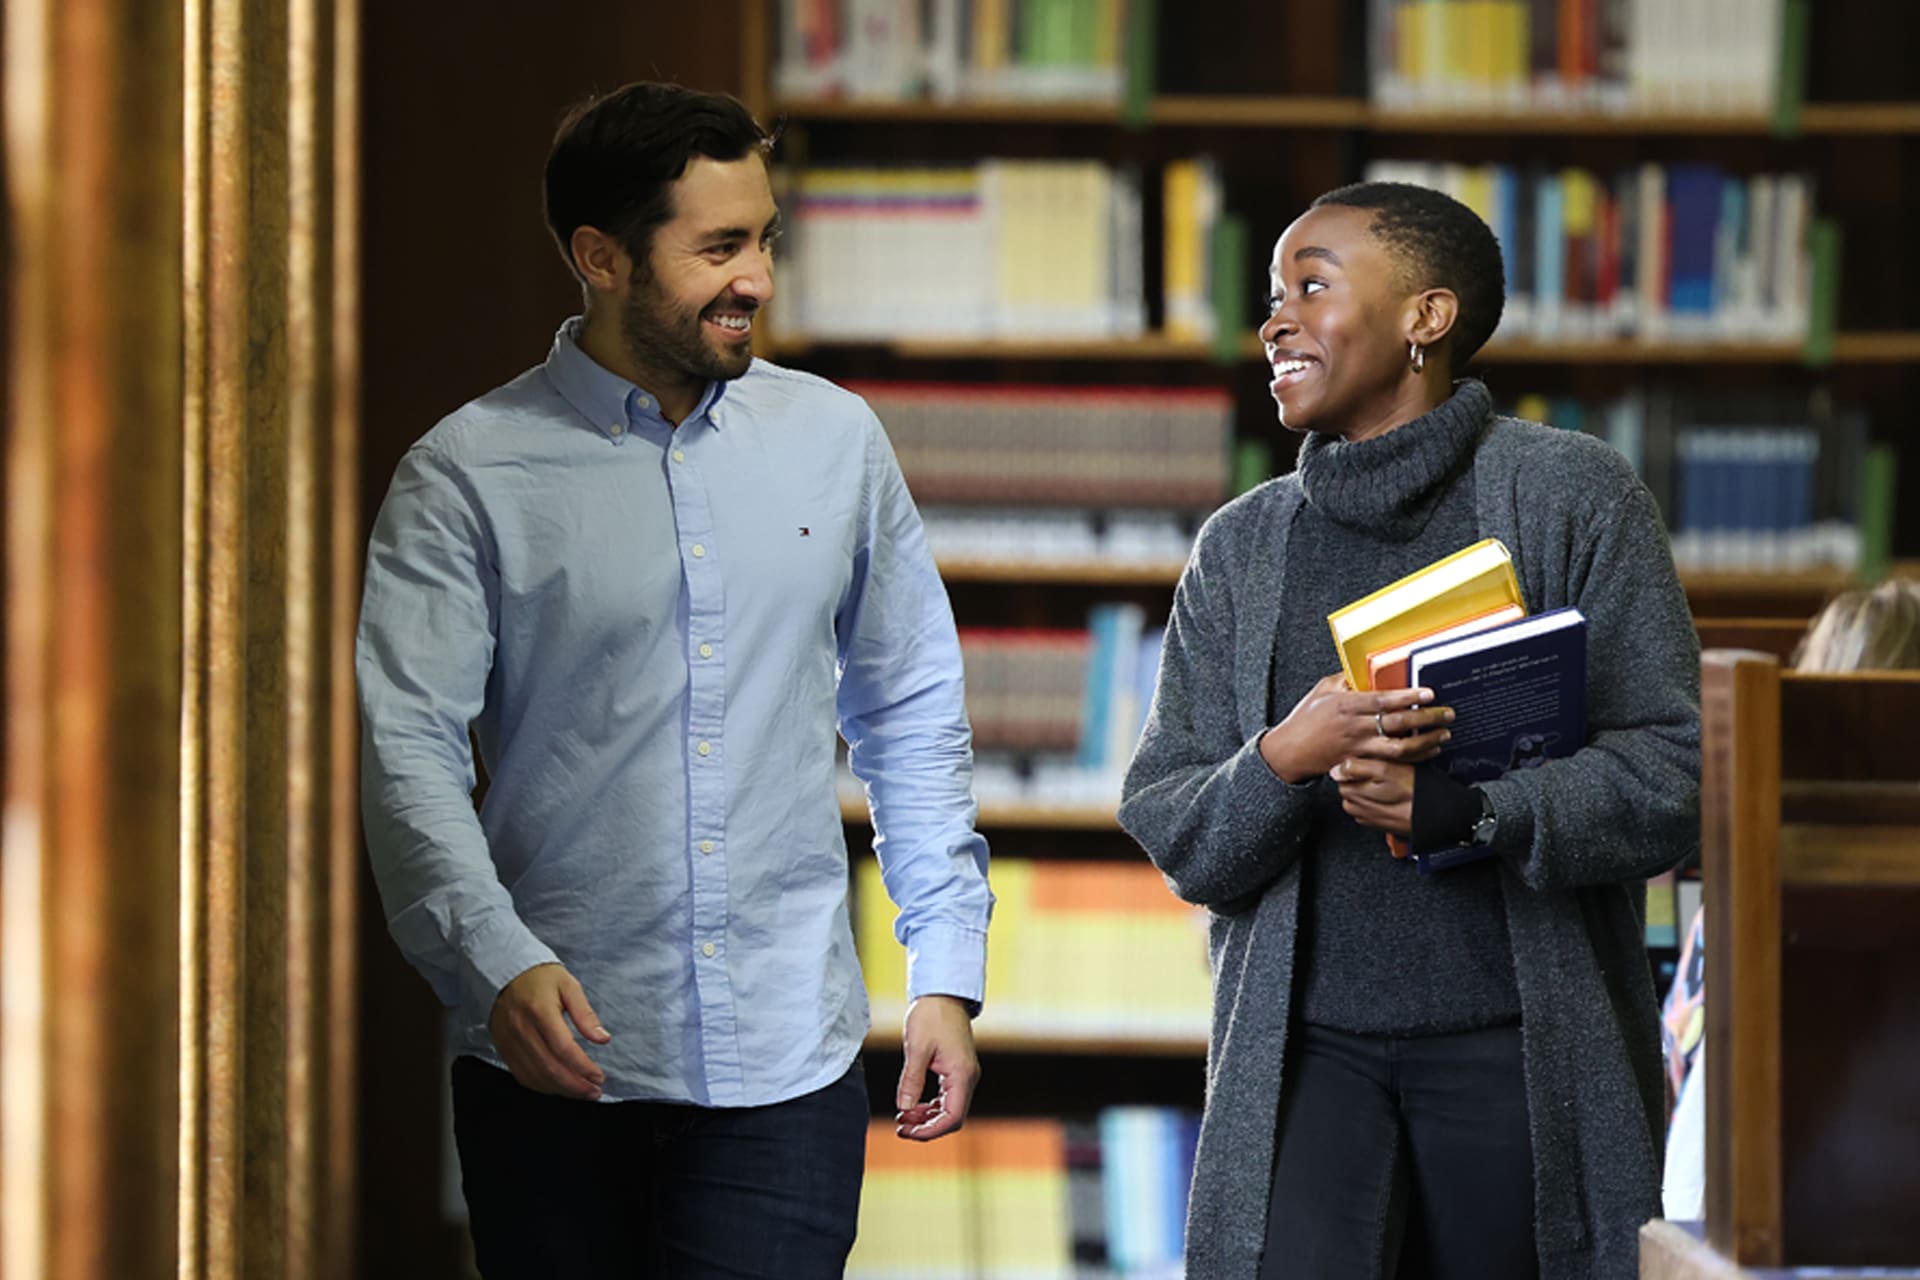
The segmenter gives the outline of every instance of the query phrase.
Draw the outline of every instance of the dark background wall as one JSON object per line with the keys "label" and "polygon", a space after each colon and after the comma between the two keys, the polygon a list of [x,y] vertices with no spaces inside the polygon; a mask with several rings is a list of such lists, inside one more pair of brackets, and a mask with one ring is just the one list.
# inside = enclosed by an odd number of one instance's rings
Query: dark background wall
{"label": "dark background wall", "polygon": [[[371,0],[363,5],[364,373],[362,499],[368,528],[403,450],[450,410],[543,359],[558,323],[579,308],[579,294],[544,230],[540,185],[545,153],[558,117],[578,98],[640,78],[672,79],[695,87],[742,93],[743,38],[749,0],[483,2]],[[363,860],[361,944],[361,1276],[426,1280],[463,1274],[464,1232],[441,1215],[441,1011],[429,989],[394,948]]]}

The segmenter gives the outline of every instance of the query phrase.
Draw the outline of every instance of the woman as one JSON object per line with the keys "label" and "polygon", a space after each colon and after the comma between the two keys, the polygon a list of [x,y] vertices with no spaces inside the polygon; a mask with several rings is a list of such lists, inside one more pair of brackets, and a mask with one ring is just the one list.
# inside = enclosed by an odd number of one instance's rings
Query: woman
{"label": "woman", "polygon": [[[1177,590],[1152,712],[1127,778],[1120,817],[1182,897],[1210,908],[1215,1000],[1207,1103],[1188,1218],[1188,1273],[1211,1280],[1275,1277],[1633,1277],[1638,1226],[1659,1214],[1663,1095],[1657,1013],[1643,937],[1644,878],[1679,861],[1698,845],[1698,644],[1653,500],[1616,453],[1595,439],[1493,416],[1484,385],[1452,377],[1492,334],[1505,300],[1498,243],[1466,207],[1426,188],[1368,182],[1324,195],[1280,237],[1272,256],[1270,317],[1262,327],[1281,423],[1303,435],[1297,470],[1234,500],[1207,521]],[[1577,605],[1589,621],[1588,744],[1571,756],[1470,789],[1416,766],[1436,751],[1452,713],[1415,691],[1356,693],[1344,686],[1326,620],[1328,612],[1484,536],[1510,548],[1530,611]],[[1415,849],[1480,839],[1494,857],[1433,877],[1389,856],[1381,832],[1413,836]]]}

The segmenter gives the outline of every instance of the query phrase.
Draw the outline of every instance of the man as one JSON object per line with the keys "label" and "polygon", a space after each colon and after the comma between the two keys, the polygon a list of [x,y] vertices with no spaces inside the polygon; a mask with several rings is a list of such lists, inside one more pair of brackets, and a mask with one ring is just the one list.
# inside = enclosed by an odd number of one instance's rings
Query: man
{"label": "man", "polygon": [[[364,810],[376,876],[394,937],[458,1016],[454,1119],[477,1256],[486,1276],[839,1276],[855,1230],[868,1107],[856,1055],[869,1023],[848,918],[846,856],[833,780],[835,719],[867,791],[910,976],[897,1132],[928,1141],[962,1125],[978,1073],[969,1020],[983,994],[987,850],[976,832],[958,645],[945,595],[885,435],[864,401],[822,380],[752,359],[752,327],[772,294],[771,247],[780,227],[764,159],[771,141],[732,98],[637,83],[576,109],[560,126],[546,165],[546,210],[555,241],[584,289],[585,315],[563,324],[545,363],[460,409],[415,444],[400,465],[372,536],[357,658],[364,722]],[[476,816],[470,726],[490,781]]]}

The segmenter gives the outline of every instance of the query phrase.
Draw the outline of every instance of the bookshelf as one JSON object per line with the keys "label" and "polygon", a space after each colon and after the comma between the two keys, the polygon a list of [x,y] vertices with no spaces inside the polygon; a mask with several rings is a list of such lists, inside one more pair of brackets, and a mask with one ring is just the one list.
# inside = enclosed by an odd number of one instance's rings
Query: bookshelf
{"label": "bookshelf", "polygon": [[[1130,331],[811,336],[780,319],[762,353],[835,379],[1097,387],[1111,383],[1223,388],[1233,394],[1236,438],[1269,448],[1274,471],[1287,470],[1293,443],[1277,425],[1256,366],[1264,354],[1254,334],[1267,244],[1317,193],[1361,178],[1373,161],[1590,170],[1607,178],[1644,166],[1720,166],[1733,175],[1805,174],[1838,249],[1820,264],[1829,311],[1802,336],[1497,338],[1475,363],[1504,406],[1522,392],[1599,404],[1625,385],[1680,387],[1700,396],[1805,398],[1814,387],[1867,416],[1873,442],[1905,455],[1911,404],[1920,382],[1920,250],[1911,249],[1898,211],[1919,199],[1920,124],[1907,67],[1920,53],[1920,15],[1891,0],[1826,7],[1786,64],[1800,89],[1733,112],[1683,104],[1629,110],[1590,104],[1555,110],[1494,110],[1464,102],[1420,107],[1380,101],[1369,90],[1367,5],[1295,0],[1158,8],[1150,91],[1136,80],[1105,101],[876,101],[778,92],[780,7],[767,0],[760,44],[770,59],[749,100],[786,121],[786,151],[799,168],[962,166],[990,160],[1090,159],[1141,180],[1146,322]],[[981,1108],[1001,1115],[1143,1103],[1198,1108],[1204,1044],[1119,1035],[983,1034],[982,1052],[1019,1063],[989,1069]],[[1146,608],[1149,627],[1164,620],[1182,563],[1039,554],[938,557],[962,626],[1077,626],[1091,601],[1126,598]],[[1225,337],[1182,331],[1166,293],[1169,232],[1158,179],[1173,164],[1204,154],[1217,167],[1222,210],[1243,230],[1234,272],[1202,297]],[[979,818],[999,860],[1141,859],[1104,804],[983,801]],[[1698,618],[1804,619],[1856,577],[1848,568],[1813,567],[1776,571],[1684,571],[1683,581]],[[878,1112],[891,1085],[893,1027],[883,1026],[870,1042]],[[1891,517],[1886,554],[1920,554],[1920,521],[1904,509]],[[850,827],[867,822],[858,801],[842,808]]]}
{"label": "bookshelf", "polygon": [[[1765,137],[1780,134],[1780,126],[1770,117],[1749,114],[1616,112],[1448,112],[1376,108],[1360,98],[1288,96],[1224,96],[1199,94],[1158,96],[1150,100],[1143,122],[1129,120],[1119,105],[1007,101],[914,102],[807,99],[777,100],[772,110],[793,126],[827,122],[912,123],[924,125],[1002,123],[1028,126],[1066,124],[1116,127],[1323,128],[1382,134],[1459,134],[1585,136]],[[1793,124],[1793,132],[1806,137],[1859,136],[1906,136],[1920,131],[1920,101],[1806,104]]]}

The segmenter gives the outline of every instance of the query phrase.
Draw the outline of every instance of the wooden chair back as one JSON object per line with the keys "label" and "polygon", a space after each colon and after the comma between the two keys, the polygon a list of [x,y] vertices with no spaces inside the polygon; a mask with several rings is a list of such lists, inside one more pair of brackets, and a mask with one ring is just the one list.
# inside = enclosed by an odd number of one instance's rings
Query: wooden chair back
{"label": "wooden chair back", "polygon": [[1711,649],[1703,657],[1702,831],[1706,901],[1707,1234],[1716,1251],[1742,1265],[1900,1266],[1920,1263],[1920,673],[1809,674],[1784,671],[1773,653]]}

